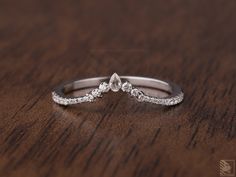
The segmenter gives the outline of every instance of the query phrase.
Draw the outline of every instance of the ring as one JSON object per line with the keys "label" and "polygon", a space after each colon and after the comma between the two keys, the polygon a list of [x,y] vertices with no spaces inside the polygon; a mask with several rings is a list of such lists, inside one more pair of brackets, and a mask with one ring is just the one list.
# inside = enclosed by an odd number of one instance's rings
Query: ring
{"label": "ring", "polygon": [[[92,102],[96,100],[96,98],[102,97],[103,94],[109,91],[117,92],[120,90],[129,94],[140,102],[146,102],[150,103],[163,105],[170,106],[178,104],[182,102],[184,97],[184,94],[179,86],[173,83],[151,78],[132,76],[119,76],[115,73],[110,77],[98,77],[79,80],[64,84],[56,88],[52,93],[52,98],[54,102],[60,105],[70,105],[87,102]],[[86,94],[79,96],[70,96],[66,95],[66,94],[84,89],[89,89],[93,89]],[[150,94],[139,88],[147,88],[151,89],[155,92],[161,91],[167,94],[163,97],[158,96]]]}

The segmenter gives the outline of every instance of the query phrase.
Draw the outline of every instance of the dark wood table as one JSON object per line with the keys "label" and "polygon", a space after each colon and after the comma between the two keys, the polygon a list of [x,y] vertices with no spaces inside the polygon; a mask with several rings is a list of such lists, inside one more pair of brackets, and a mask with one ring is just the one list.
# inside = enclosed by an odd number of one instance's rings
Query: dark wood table
{"label": "dark wood table", "polygon": [[[131,1],[112,1],[108,0],[92,1],[43,1],[17,0],[0,2],[0,167],[0,177],[7,177],[150,177],[215,177],[220,176],[219,162],[224,159],[236,160],[236,0],[203,0]],[[114,72],[123,75],[138,75],[171,80],[181,85],[186,95],[184,103],[171,108],[146,104],[140,104],[121,93],[109,93],[101,99],[91,104],[83,104],[67,107],[62,107],[53,103],[51,99],[51,92],[54,87],[65,81],[82,78],[110,75]]]}

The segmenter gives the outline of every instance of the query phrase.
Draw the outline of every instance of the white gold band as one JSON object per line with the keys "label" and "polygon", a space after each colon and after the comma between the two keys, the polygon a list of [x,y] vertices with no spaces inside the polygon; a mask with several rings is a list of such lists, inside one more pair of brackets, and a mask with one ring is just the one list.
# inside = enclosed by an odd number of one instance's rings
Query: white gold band
{"label": "white gold band", "polygon": [[[184,98],[184,94],[179,86],[173,83],[151,78],[131,76],[119,76],[115,73],[110,77],[112,78],[106,77],[99,77],[79,80],[65,84],[56,88],[52,93],[52,98],[55,103],[62,105],[69,105],[81,103],[86,102],[93,102],[97,98],[102,96],[102,95],[110,90],[114,92],[121,90],[128,93],[132,96],[136,98],[140,102],[146,102],[163,105],[170,106],[175,105],[181,102]],[[157,90],[161,90],[169,94],[165,97],[158,97],[149,95],[140,90],[139,87],[156,89]],[[67,96],[64,94],[71,92],[83,89],[88,88],[95,88],[85,95],[76,97],[71,96]]]}

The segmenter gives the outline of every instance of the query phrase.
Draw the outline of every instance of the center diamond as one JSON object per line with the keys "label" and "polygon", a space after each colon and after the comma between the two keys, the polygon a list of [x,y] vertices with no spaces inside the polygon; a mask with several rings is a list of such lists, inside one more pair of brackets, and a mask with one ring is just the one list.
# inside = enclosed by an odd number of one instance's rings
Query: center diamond
{"label": "center diamond", "polygon": [[122,83],[120,77],[119,78],[118,74],[114,73],[111,77],[109,82],[109,86],[112,91],[115,92],[119,91],[119,90],[121,87]]}

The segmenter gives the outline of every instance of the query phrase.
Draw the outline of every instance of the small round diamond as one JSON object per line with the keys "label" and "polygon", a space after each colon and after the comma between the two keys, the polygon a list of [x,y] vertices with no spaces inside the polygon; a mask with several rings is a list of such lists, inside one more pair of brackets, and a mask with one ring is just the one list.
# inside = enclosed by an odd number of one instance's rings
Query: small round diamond
{"label": "small round diamond", "polygon": [[69,104],[69,100],[67,99],[65,100],[64,100],[61,102],[65,105],[68,105]]}
{"label": "small round diamond", "polygon": [[143,102],[145,100],[145,96],[143,94],[139,94],[141,95],[138,95],[137,99],[139,102]]}
{"label": "small round diamond", "polygon": [[132,89],[132,85],[128,82],[124,82],[126,83],[123,83],[121,88],[123,92],[130,92]]}
{"label": "small round diamond", "polygon": [[101,90],[97,89],[94,89],[94,91],[93,89],[91,93],[93,97],[101,97]]}
{"label": "small round diamond", "polygon": [[132,89],[131,91],[131,95],[135,97],[137,97],[139,92],[139,90],[137,89]]}
{"label": "small round diamond", "polygon": [[102,82],[99,86],[99,90],[101,90],[101,92],[108,92],[110,89],[108,83],[104,82]]}
{"label": "small round diamond", "polygon": [[172,105],[176,104],[175,103],[175,100],[170,100],[169,104]]}
{"label": "small round diamond", "polygon": [[76,98],[76,102],[79,103],[81,103],[83,99],[81,97],[77,97],[79,98]]}
{"label": "small round diamond", "polygon": [[75,98],[71,100],[71,102],[72,104],[76,104],[77,103],[77,99]]}
{"label": "small round diamond", "polygon": [[85,100],[89,102],[93,102],[94,100],[94,99],[93,95],[89,94],[86,94],[85,99]]}
{"label": "small round diamond", "polygon": [[145,96],[143,92],[137,89],[132,89],[131,91],[131,95],[137,98],[138,101],[143,102],[145,100]]}

